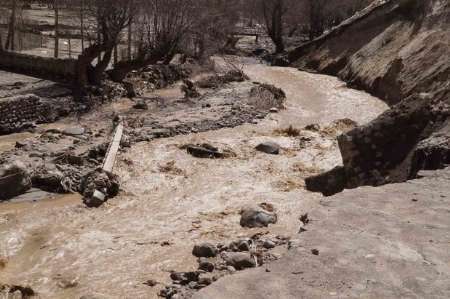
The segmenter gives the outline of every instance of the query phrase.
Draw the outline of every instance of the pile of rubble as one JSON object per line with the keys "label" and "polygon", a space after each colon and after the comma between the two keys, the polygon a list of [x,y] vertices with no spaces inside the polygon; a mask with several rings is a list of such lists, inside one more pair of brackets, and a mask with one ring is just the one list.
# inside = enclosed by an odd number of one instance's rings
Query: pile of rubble
{"label": "pile of rubble", "polygon": [[127,95],[131,97],[141,95],[145,92],[166,87],[188,77],[190,73],[190,71],[182,66],[172,65],[151,65],[136,71],[134,71],[128,74],[123,83],[127,91]]}
{"label": "pile of rubble", "polygon": [[281,236],[268,237],[266,234],[259,233],[247,238],[240,239],[227,244],[218,244],[204,243],[193,246],[192,254],[198,258],[198,270],[187,272],[173,272],[169,275],[173,282],[160,291],[160,296],[166,298],[190,298],[194,292],[207,286],[224,276],[233,274],[244,269],[259,267],[279,258],[270,251],[277,247],[289,244],[289,238]]}
{"label": "pile of rubble", "polygon": [[240,70],[233,70],[229,71],[223,75],[215,75],[207,77],[196,82],[196,85],[200,88],[211,89],[215,89],[219,88],[224,85],[233,82],[243,82],[249,80],[248,76],[242,71]]}

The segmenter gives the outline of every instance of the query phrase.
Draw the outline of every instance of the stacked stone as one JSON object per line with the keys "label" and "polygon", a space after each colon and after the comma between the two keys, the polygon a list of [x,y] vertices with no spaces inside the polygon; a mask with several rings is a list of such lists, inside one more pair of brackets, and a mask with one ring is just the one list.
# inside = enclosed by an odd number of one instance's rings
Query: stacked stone
{"label": "stacked stone", "polygon": [[49,120],[51,108],[48,104],[42,102],[38,96],[31,94],[29,95],[18,96],[3,100],[0,103],[0,133],[6,134],[19,131],[28,123],[41,123],[46,122]]}

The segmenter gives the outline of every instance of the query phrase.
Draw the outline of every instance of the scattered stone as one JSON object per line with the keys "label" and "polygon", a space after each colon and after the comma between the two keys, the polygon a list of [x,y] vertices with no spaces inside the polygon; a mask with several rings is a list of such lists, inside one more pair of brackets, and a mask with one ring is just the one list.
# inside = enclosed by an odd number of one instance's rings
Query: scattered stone
{"label": "scattered stone", "polygon": [[279,109],[275,107],[271,107],[273,108],[270,108],[269,112],[272,113],[278,113],[279,111]]}
{"label": "scattered stone", "polygon": [[70,136],[77,136],[84,135],[85,133],[85,129],[82,127],[69,127],[71,128],[67,128],[62,131],[62,134]]}
{"label": "scattered stone", "polygon": [[232,70],[223,75],[215,75],[199,80],[196,84],[198,87],[203,88],[208,88],[215,89],[220,87],[224,85],[225,84],[233,82],[243,82],[250,79],[248,77],[243,71],[237,70]]}
{"label": "scattered stone", "polygon": [[248,239],[244,239],[246,240],[241,240],[230,243],[229,248],[229,250],[234,251],[241,251],[239,252],[248,251],[246,252],[250,251],[252,240]]}
{"label": "scattered stone", "polygon": [[263,244],[263,247],[266,249],[271,249],[276,247],[276,245],[273,241],[269,240],[265,240]]}
{"label": "scattered stone", "polygon": [[313,255],[319,255],[319,250],[317,249],[312,249],[311,252]]}
{"label": "scattered stone", "polygon": [[183,81],[184,84],[181,87],[181,91],[184,92],[185,96],[186,99],[193,98],[197,98],[201,96],[201,95],[197,90],[193,82],[189,80],[185,79]]}
{"label": "scattered stone", "polygon": [[205,258],[200,258],[199,263],[199,269],[205,271],[209,272],[213,272],[215,268],[214,264]]}
{"label": "scattered stone", "polygon": [[242,270],[246,268],[249,268],[256,267],[256,262],[255,260],[250,253],[236,252],[225,252],[227,253],[223,253],[223,258],[226,262],[228,265],[232,266],[236,269],[238,270]]}
{"label": "scattered stone", "polygon": [[178,287],[171,285],[173,286],[167,286],[159,292],[159,296],[165,298],[175,298],[175,297],[178,292],[179,288],[176,288]]}
{"label": "scattered stone", "polygon": [[140,100],[137,101],[133,106],[134,109],[143,110],[147,110],[149,109],[148,105],[145,100],[140,99]]}
{"label": "scattered stone", "polygon": [[142,284],[149,286],[149,287],[153,287],[157,285],[158,283],[156,280],[150,279],[146,281]]}
{"label": "scattered stone", "polygon": [[209,159],[216,158],[224,158],[224,154],[218,151],[218,149],[209,145],[205,144],[204,144],[200,146],[196,145],[188,145],[186,148],[188,153],[193,156],[197,158],[211,158]]}
{"label": "scattered stone", "polygon": [[211,275],[207,274],[202,274],[199,276],[198,283],[199,285],[203,287],[210,285],[213,281],[213,277]]}
{"label": "scattered stone", "polygon": [[0,284],[0,297],[3,297],[3,295],[7,298],[21,298],[25,299],[30,298],[37,295],[37,294],[32,288],[28,286],[12,285],[6,285]]}
{"label": "scattered stone", "polygon": [[260,144],[259,144],[255,149],[261,152],[268,153],[266,154],[278,155],[280,152],[280,146],[277,144],[273,142],[265,142]]}
{"label": "scattered stone", "polygon": [[96,169],[84,177],[81,183],[81,193],[83,196],[83,200],[84,204],[88,207],[98,207],[100,206],[109,199],[116,196],[119,192],[119,188],[118,177],[112,173],[106,172],[101,169]]}
{"label": "scattered stone", "polygon": [[4,200],[8,200],[14,197],[22,194],[31,189],[32,185],[31,178],[29,173],[25,165],[18,161],[11,164],[5,166],[0,171],[0,201]]}
{"label": "scattered stone", "polygon": [[276,213],[271,213],[264,211],[260,210],[256,210],[251,208],[249,209],[244,209],[241,214],[240,225],[243,227],[253,228],[256,227],[266,227],[270,224],[273,224],[277,222],[277,217]]}
{"label": "scattered stone", "polygon": [[206,243],[201,243],[203,244],[195,245],[193,249],[192,254],[197,257],[205,257],[207,258],[216,256],[218,251],[216,246],[212,245],[214,244]]}
{"label": "scattered stone", "polygon": [[170,274],[170,278],[174,281],[182,285],[186,285],[192,282],[197,282],[199,278],[200,272],[196,271],[194,272],[173,272]]}

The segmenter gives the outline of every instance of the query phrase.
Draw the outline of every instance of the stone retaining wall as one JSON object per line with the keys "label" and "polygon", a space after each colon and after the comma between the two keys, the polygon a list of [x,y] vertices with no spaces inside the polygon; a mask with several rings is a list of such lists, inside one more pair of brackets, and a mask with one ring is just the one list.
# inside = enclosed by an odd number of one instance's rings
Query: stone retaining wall
{"label": "stone retaining wall", "polygon": [[32,76],[59,81],[71,82],[75,78],[76,68],[76,60],[72,59],[60,59],[43,57],[24,54],[4,51],[0,51],[0,69],[10,70]]}
{"label": "stone retaining wall", "polygon": [[30,126],[34,123],[44,123],[50,121],[53,116],[52,109],[49,104],[45,103],[37,95],[23,95],[0,100],[0,134],[8,134],[20,131],[25,128]]}

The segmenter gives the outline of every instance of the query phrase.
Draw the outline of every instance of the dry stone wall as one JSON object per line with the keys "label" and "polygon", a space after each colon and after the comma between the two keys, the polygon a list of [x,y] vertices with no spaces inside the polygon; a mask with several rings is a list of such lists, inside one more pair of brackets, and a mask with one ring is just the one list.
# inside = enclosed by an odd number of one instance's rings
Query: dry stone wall
{"label": "dry stone wall", "polygon": [[31,94],[2,99],[0,101],[0,134],[8,134],[20,131],[28,127],[32,126],[33,123],[44,123],[52,120],[53,118],[52,107],[47,103],[37,96]]}

